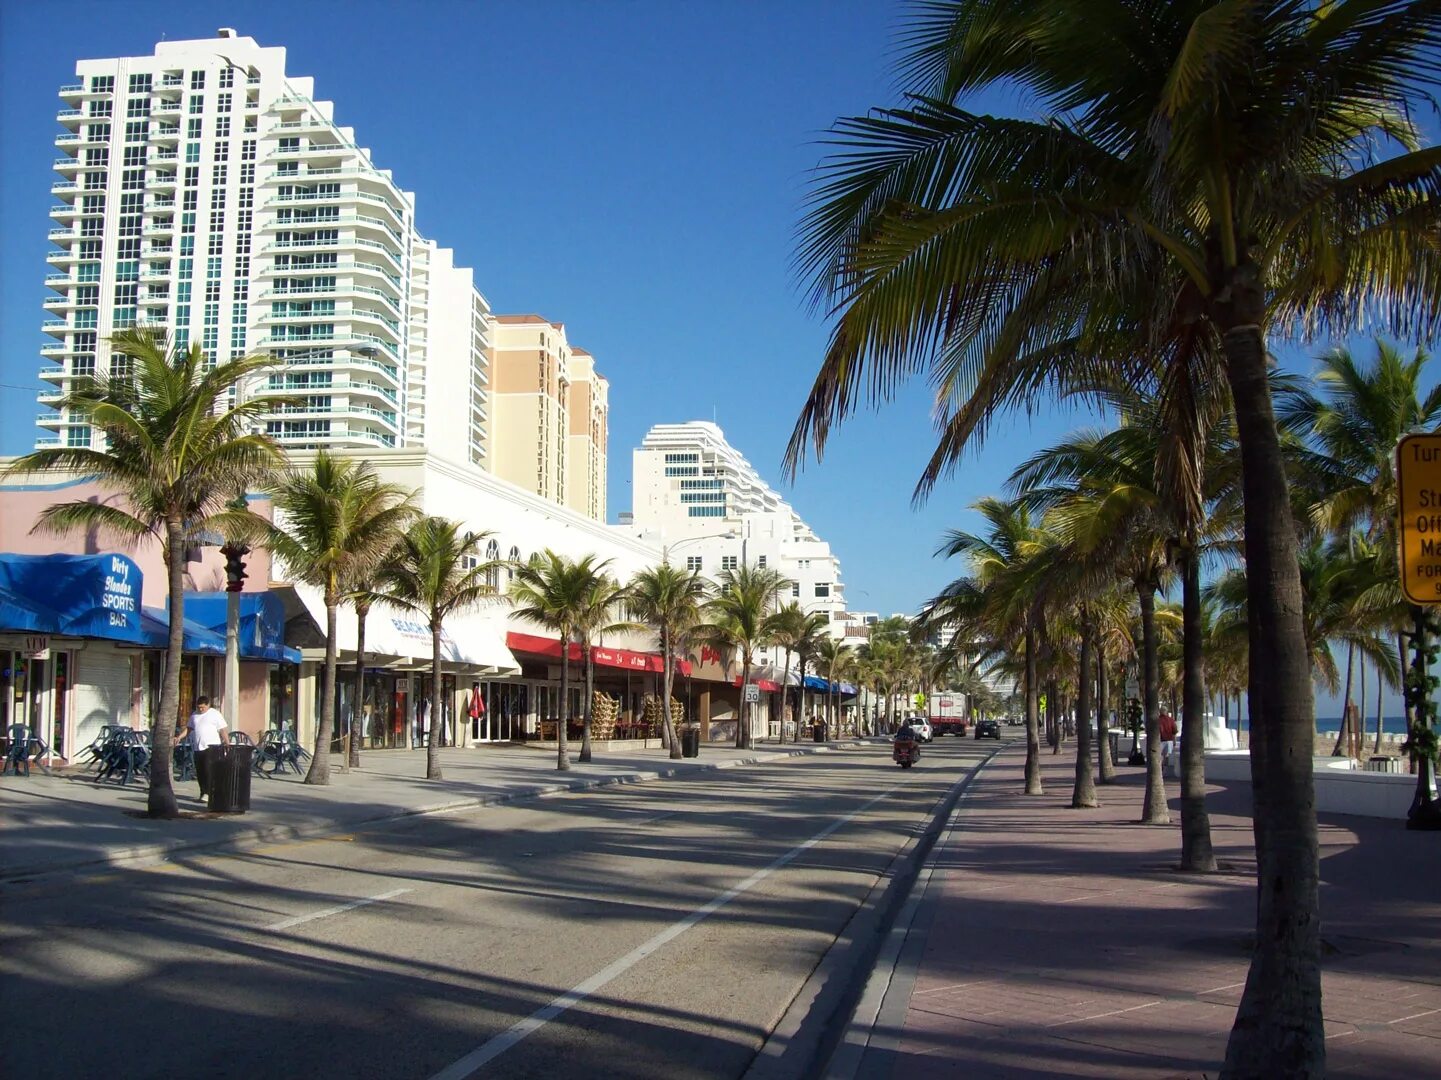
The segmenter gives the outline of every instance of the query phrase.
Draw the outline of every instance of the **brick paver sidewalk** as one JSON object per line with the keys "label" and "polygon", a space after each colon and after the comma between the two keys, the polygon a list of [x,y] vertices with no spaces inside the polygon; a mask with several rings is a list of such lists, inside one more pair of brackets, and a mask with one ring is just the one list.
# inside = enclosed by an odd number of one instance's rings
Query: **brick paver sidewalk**
{"label": "brick paver sidewalk", "polygon": [[[1004,752],[979,777],[932,858],[931,873],[859,1075],[871,1077],[1215,1077],[1246,974],[1254,901],[1249,784],[1212,785],[1208,799],[1216,848],[1230,872],[1207,877],[1178,874],[1179,818],[1176,781],[1168,779],[1173,822],[1170,828],[1139,826],[1142,770],[1122,767],[1121,783],[1101,789],[1102,810],[1069,810],[1072,763],[1044,752],[1046,796],[1023,796],[1023,748]],[[1325,959],[1323,989],[1327,1022],[1329,1076],[1441,1076],[1441,835],[1406,832],[1398,822],[1323,814],[1321,833]]]}

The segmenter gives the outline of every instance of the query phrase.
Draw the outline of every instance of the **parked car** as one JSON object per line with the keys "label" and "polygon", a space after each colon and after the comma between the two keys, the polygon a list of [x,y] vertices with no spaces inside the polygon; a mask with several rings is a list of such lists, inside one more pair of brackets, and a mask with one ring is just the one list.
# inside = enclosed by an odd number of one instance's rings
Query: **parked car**
{"label": "parked car", "polygon": [[979,739],[985,737],[993,738],[999,740],[1001,736],[1000,724],[995,719],[983,719],[978,722],[975,729],[975,738]]}

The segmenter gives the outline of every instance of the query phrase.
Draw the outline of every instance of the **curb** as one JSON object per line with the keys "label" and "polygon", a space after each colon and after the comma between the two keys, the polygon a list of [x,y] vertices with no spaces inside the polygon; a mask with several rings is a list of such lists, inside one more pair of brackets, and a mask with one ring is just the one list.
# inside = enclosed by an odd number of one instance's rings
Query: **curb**
{"label": "curb", "polygon": [[554,782],[510,792],[465,797],[342,823],[335,821],[292,826],[278,825],[254,826],[244,833],[215,839],[143,844],[109,851],[101,855],[62,862],[15,867],[8,865],[0,875],[0,885],[32,882],[40,878],[86,870],[114,867],[136,862],[194,853],[223,854],[272,843],[310,838],[401,821],[417,817],[527,801],[548,796],[665,779],[788,760],[863,744],[857,740],[791,748],[756,756],[682,767],[670,766],[590,779],[578,778],[572,782]]}
{"label": "curb", "polygon": [[923,867],[939,836],[945,831],[954,810],[987,765],[1010,744],[1003,744],[989,753],[937,800],[932,816],[919,833],[909,839],[878,878],[854,914],[812,972],[743,1075],[743,1080],[802,1080],[823,1075],[844,1036],[868,985],[867,973],[873,970]]}

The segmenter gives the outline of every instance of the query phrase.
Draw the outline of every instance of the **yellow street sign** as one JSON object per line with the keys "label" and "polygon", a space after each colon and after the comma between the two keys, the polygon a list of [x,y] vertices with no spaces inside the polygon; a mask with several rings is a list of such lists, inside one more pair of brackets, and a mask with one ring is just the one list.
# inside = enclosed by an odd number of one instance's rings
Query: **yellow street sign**
{"label": "yellow street sign", "polygon": [[1441,604],[1441,434],[1407,435],[1398,444],[1396,455],[1396,472],[1399,514],[1398,528],[1401,589],[1407,600],[1416,604]]}

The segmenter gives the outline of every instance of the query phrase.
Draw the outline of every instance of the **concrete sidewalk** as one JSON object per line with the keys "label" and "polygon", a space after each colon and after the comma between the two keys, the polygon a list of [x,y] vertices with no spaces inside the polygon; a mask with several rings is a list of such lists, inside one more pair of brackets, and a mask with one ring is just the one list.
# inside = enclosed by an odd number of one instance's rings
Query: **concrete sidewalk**
{"label": "concrete sidewalk", "polygon": [[[572,768],[567,773],[555,770],[555,750],[510,744],[441,751],[443,781],[424,781],[425,750],[365,751],[360,769],[343,774],[333,754],[330,785],[306,786],[296,774],[252,778],[252,810],[247,814],[185,817],[175,821],[153,821],[140,816],[146,805],[146,785],[96,784],[92,773],[77,771],[46,776],[36,768],[30,777],[5,776],[0,782],[0,881],[83,867],[114,864],[202,848],[230,848],[348,830],[401,817],[507,802],[555,792],[691,775],[748,764],[774,762],[823,751],[840,744],[789,744],[745,750],[704,745],[698,758],[672,761],[664,749],[629,752],[597,752],[590,764],[577,762],[578,745],[571,750]],[[194,780],[175,785],[182,811],[204,812]]]}
{"label": "concrete sidewalk", "polygon": [[[1254,864],[1248,783],[1212,785],[1208,797],[1214,842],[1228,872],[1200,877],[1178,873],[1179,814],[1175,781],[1170,781],[1172,827],[1139,826],[1142,770],[1122,767],[1120,784],[1100,789],[1101,810],[1069,810],[1072,760],[1043,753],[1046,795],[1021,795],[1024,749],[1014,747],[997,758],[973,784],[923,871],[912,899],[827,1075],[833,1077],[1197,1077],[1217,1075],[1247,970],[1254,919]],[[1377,819],[1321,815],[1324,988],[1329,1076],[1437,1076],[1441,1046],[1441,838]]]}

